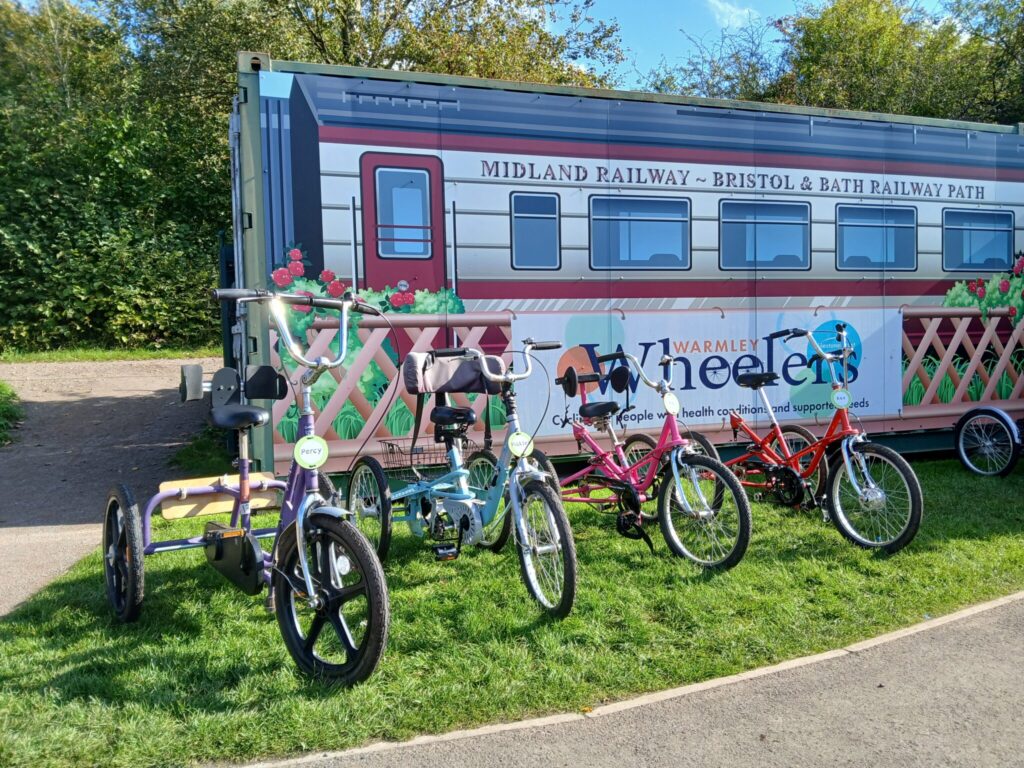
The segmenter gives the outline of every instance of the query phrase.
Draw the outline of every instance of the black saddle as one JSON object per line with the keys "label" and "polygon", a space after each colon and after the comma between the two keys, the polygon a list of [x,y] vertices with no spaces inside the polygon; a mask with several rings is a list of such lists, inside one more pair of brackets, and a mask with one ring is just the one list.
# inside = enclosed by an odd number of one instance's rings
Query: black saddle
{"label": "black saddle", "polygon": [[608,416],[615,414],[619,409],[619,404],[614,401],[598,401],[589,403],[580,406],[579,413],[582,418],[596,418]]}
{"label": "black saddle", "polygon": [[438,426],[471,425],[475,423],[477,419],[475,412],[471,409],[466,407],[440,406],[435,406],[432,410],[430,416],[431,422]]}
{"label": "black saddle", "polygon": [[208,423],[216,428],[239,430],[267,424],[270,419],[270,412],[263,408],[246,404],[232,403],[212,407],[208,414]]}
{"label": "black saddle", "polygon": [[774,372],[748,372],[737,376],[736,383],[740,386],[756,390],[766,385],[774,382],[779,378],[779,374]]}

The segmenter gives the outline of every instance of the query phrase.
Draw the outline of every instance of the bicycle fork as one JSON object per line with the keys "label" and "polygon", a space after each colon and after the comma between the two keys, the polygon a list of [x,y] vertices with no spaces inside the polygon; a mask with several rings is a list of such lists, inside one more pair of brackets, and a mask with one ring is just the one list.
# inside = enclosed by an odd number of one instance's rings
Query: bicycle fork
{"label": "bicycle fork", "polygon": [[708,501],[696,477],[697,470],[692,465],[686,464],[686,472],[701,506],[700,510],[695,510],[686,497],[682,492],[682,481],[679,470],[680,457],[683,447],[673,449],[670,460],[673,473],[675,497],[678,503],[683,508],[687,515],[704,520],[714,516],[714,511],[712,506]]}
{"label": "bicycle fork", "polygon": [[509,480],[510,499],[516,528],[519,535],[520,546],[529,547],[534,555],[541,554],[550,554],[561,550],[560,536],[557,525],[546,505],[545,506],[548,528],[551,533],[552,542],[544,545],[535,545],[530,543],[523,507],[523,484],[529,480],[536,480],[540,482],[546,482],[546,475],[542,472],[529,466],[524,458],[519,458]]}

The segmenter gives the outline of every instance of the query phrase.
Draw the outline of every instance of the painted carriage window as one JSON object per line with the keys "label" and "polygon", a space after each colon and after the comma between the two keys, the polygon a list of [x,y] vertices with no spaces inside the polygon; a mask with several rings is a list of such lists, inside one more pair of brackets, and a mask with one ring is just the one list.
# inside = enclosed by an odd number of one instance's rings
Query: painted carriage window
{"label": "painted carriage window", "polygon": [[720,212],[720,265],[722,269],[810,269],[809,223],[809,205],[805,203],[722,201]]}
{"label": "painted carriage window", "polygon": [[837,268],[841,270],[915,270],[917,265],[916,209],[909,207],[838,205],[836,215],[836,240]]}
{"label": "painted carriage window", "polygon": [[421,169],[387,168],[376,168],[376,177],[378,256],[385,258],[431,258],[431,232],[429,186],[429,173]]}
{"label": "painted carriage window", "polygon": [[511,235],[512,267],[518,269],[558,269],[560,264],[559,199],[557,194],[545,194],[511,193]]}
{"label": "painted carriage window", "polygon": [[690,212],[688,200],[668,198],[606,197],[591,197],[590,215],[591,266],[595,269],[690,269]]}
{"label": "painted carriage window", "polygon": [[1012,212],[967,210],[948,210],[943,210],[943,266],[946,271],[1009,270],[1012,264],[1014,219]]}

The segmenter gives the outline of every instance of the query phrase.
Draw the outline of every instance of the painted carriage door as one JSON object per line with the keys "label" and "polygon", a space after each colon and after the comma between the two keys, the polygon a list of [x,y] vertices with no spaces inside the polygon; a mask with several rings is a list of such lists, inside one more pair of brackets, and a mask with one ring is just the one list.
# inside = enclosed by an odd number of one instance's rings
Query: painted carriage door
{"label": "painted carriage door", "polygon": [[367,153],[362,156],[360,164],[364,241],[363,287],[377,290],[406,281],[411,291],[420,290],[438,291],[446,285],[446,266],[443,187],[443,167],[439,157],[377,153]]}

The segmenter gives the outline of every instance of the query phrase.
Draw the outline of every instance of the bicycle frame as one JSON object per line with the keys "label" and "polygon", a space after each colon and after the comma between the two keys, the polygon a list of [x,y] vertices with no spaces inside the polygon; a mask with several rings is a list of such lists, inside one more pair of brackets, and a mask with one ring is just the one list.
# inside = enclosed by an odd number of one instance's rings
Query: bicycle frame
{"label": "bicycle frame", "polygon": [[[593,437],[582,420],[572,421],[573,436],[578,442],[586,445],[593,455],[587,467],[565,478],[561,483],[563,489],[581,481],[598,470],[604,473],[605,479],[632,486],[638,493],[642,503],[650,500],[647,494],[656,479],[656,470],[665,454],[688,444],[680,435],[676,419],[667,413],[656,447],[635,464],[629,465],[620,442],[615,441],[612,450],[605,450]],[[562,497],[563,501],[606,505],[616,503],[615,498],[598,499],[582,495],[584,490],[589,490],[592,486],[581,486],[578,494],[563,490]],[[650,470],[643,477],[640,472],[649,466]],[[593,487],[606,487],[607,483],[599,483]]]}
{"label": "bicycle frame", "polygon": [[[422,518],[417,512],[417,501],[443,499],[467,502],[477,498],[468,485],[469,471],[464,468],[462,453],[457,441],[453,441],[448,453],[450,471],[438,478],[413,482],[396,492],[392,493],[392,502],[406,501],[406,514],[393,516],[393,522],[405,522],[416,535],[422,537],[426,534]],[[494,521],[506,486],[511,484],[510,497],[515,521],[521,535],[526,535],[521,526],[521,503],[520,490],[521,478],[543,479],[543,474],[531,469],[523,458],[518,459],[512,469],[512,455],[508,438],[519,430],[520,426],[513,391],[508,387],[502,392],[505,401],[507,426],[506,435],[498,461],[497,472],[492,486],[488,492],[480,512],[482,526],[486,527]]]}
{"label": "bicycle frame", "polygon": [[[844,444],[844,460],[849,461],[849,452],[846,447],[850,441],[863,439],[863,431],[851,425],[847,409],[839,407],[833,403],[833,414],[825,434],[819,439],[797,452],[791,453],[768,397],[762,386],[757,390],[773,426],[762,439],[749,427],[741,416],[733,411],[729,413],[731,427],[735,434],[740,431],[751,440],[753,449],[724,463],[731,468],[754,459],[765,465],[784,466],[793,470],[804,480],[810,478],[817,470],[830,446],[838,442]],[[811,333],[804,332],[817,354],[828,367],[833,392],[844,389],[849,384],[846,328],[839,323],[837,341],[841,339],[843,343],[843,353],[839,355],[829,355],[824,352]],[[747,487],[766,488],[769,484],[769,479],[766,475],[763,480],[751,480],[741,477],[741,484]],[[770,443],[774,440],[778,442],[778,451],[771,448]],[[841,361],[841,378],[834,367]],[[810,458],[806,466],[801,466],[801,461]]]}

